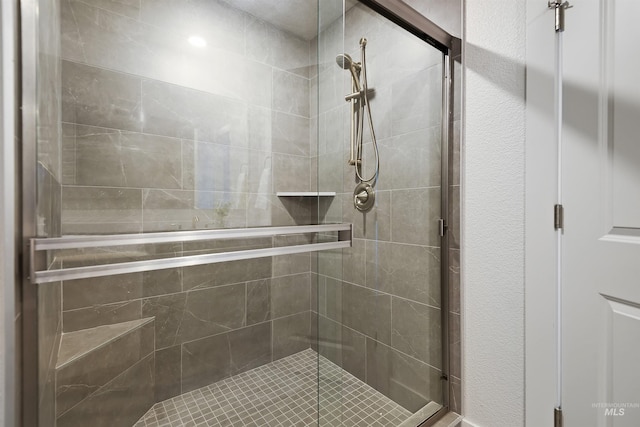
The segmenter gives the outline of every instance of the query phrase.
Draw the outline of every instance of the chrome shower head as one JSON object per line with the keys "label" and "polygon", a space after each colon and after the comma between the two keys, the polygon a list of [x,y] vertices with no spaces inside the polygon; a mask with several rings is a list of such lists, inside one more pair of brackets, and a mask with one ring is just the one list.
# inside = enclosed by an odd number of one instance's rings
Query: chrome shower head
{"label": "chrome shower head", "polygon": [[336,59],[336,63],[342,68],[346,70],[353,68],[356,72],[360,71],[361,67],[361,65],[353,60],[350,55],[349,55],[345,53],[337,55]]}
{"label": "chrome shower head", "polygon": [[348,54],[344,53],[336,56],[336,62],[339,66],[345,70],[349,70],[352,76],[355,85],[358,91],[360,91],[360,83],[359,74],[361,69],[361,65],[353,60]]}
{"label": "chrome shower head", "polygon": [[350,69],[350,68],[354,62],[350,56],[350,55],[349,55],[345,53],[337,55],[336,59],[336,63],[342,68],[346,70]]}

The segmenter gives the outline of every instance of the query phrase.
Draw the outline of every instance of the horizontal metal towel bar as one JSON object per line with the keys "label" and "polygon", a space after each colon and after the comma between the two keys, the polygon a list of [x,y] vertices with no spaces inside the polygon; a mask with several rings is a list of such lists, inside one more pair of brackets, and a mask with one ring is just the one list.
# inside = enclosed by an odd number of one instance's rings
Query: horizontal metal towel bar
{"label": "horizontal metal towel bar", "polygon": [[[352,243],[352,224],[328,224],[323,225],[280,227],[269,227],[238,229],[189,231],[185,232],[151,233],[144,235],[123,235],[67,237],[44,239],[32,239],[32,269],[30,277],[32,283],[38,284],[132,273],[226,262],[284,255],[312,252],[350,247]],[[52,270],[35,271],[33,267],[35,260],[35,252],[60,249],[72,249],[139,244],[183,242],[209,240],[249,238],[307,233],[332,232],[338,231],[338,241],[267,248],[165,258],[100,265],[67,268]]]}
{"label": "horizontal metal towel bar", "polygon": [[94,247],[103,247],[142,244],[152,244],[186,242],[211,240],[255,238],[294,234],[351,231],[351,224],[337,224],[308,225],[298,226],[264,227],[227,229],[203,230],[131,234],[102,235],[70,236],[52,238],[40,238],[32,239],[35,251],[63,249],[76,249]]}

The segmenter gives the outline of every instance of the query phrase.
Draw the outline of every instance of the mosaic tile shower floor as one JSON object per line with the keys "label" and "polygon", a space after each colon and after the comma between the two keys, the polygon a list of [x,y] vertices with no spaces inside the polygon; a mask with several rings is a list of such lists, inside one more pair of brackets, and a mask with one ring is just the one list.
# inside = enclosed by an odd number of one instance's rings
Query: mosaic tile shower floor
{"label": "mosaic tile shower floor", "polygon": [[[156,404],[136,423],[134,427],[223,426],[253,426],[257,427],[288,426],[317,426],[318,396],[318,354],[309,349],[260,367]],[[320,426],[337,426],[396,427],[409,417],[411,413],[336,365],[321,357],[320,368],[323,373],[320,386]]]}

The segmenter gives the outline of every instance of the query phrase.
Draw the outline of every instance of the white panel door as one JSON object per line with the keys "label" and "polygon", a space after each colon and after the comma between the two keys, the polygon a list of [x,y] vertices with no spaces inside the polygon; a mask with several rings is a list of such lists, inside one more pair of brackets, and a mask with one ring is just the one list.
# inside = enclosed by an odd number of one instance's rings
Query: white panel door
{"label": "white panel door", "polygon": [[575,0],[566,15],[566,30],[564,34],[564,143],[562,172],[565,213],[565,227],[563,249],[563,404],[565,427],[605,426],[618,427],[640,427],[640,0]]}

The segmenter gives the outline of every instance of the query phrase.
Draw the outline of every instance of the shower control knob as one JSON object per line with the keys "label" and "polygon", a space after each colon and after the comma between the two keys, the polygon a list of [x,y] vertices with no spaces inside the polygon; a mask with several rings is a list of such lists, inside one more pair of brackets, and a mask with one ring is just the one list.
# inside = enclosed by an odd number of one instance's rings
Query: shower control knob
{"label": "shower control knob", "polygon": [[356,186],[353,194],[354,198],[354,204],[355,208],[361,211],[365,212],[369,210],[373,207],[375,200],[375,193],[373,188],[370,184],[362,182]]}

